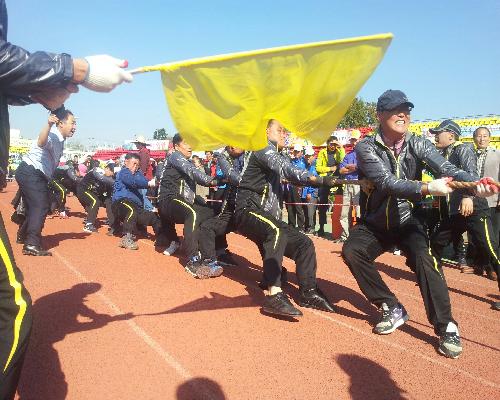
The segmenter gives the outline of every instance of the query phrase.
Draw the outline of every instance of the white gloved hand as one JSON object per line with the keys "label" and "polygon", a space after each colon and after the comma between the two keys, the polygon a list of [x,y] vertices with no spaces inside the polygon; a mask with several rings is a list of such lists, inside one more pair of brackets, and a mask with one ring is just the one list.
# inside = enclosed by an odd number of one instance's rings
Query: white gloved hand
{"label": "white gloved hand", "polygon": [[441,178],[432,181],[428,183],[428,191],[430,195],[437,196],[445,196],[449,194],[454,190],[446,184],[452,180],[451,178]]}
{"label": "white gloved hand", "polygon": [[485,177],[479,180],[477,187],[476,185],[476,196],[479,197],[483,198],[491,196],[498,193],[499,192],[499,188],[495,185],[495,182],[493,178],[489,177]]}
{"label": "white gloved hand", "polygon": [[156,185],[156,178],[154,177],[149,181],[148,182],[148,186],[151,187],[155,187]]}
{"label": "white gloved hand", "polygon": [[84,57],[88,64],[88,73],[83,82],[82,83],[83,86],[91,90],[99,92],[109,92],[124,81],[128,82],[132,82],[133,78],[132,74],[124,70],[128,65],[128,61],[117,59],[108,55],[98,55],[94,56]]}

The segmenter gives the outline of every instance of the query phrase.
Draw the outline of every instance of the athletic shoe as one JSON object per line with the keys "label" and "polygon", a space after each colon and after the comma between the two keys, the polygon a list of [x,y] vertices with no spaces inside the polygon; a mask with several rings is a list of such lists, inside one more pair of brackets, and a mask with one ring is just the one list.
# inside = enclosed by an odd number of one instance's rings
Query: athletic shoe
{"label": "athletic shoe", "polygon": [[223,274],[223,267],[219,264],[217,260],[210,259],[206,259],[202,262],[202,266],[207,266],[210,270],[210,277],[217,277]]}
{"label": "athletic shoe", "polygon": [[234,267],[238,266],[238,264],[231,253],[227,251],[217,256],[217,260],[219,264],[225,267],[230,266],[230,267]]}
{"label": "athletic shoe", "polygon": [[171,241],[169,246],[164,250],[163,254],[167,256],[170,256],[174,254],[178,249],[180,247],[180,243],[176,241]]}
{"label": "athletic shoe", "polygon": [[194,277],[200,279],[206,279],[210,278],[212,272],[208,266],[202,264],[200,257],[198,255],[190,258],[190,259],[184,267],[187,272]]}
{"label": "athletic shoe", "polygon": [[400,326],[404,324],[409,318],[409,317],[404,307],[399,303],[391,308],[390,309],[386,303],[382,303],[381,309],[382,313],[381,317],[379,321],[373,329],[373,332],[377,334],[390,334]]}
{"label": "athletic shoe", "polygon": [[119,248],[120,247],[131,250],[136,250],[138,249],[138,245],[137,244],[133,239],[131,234],[129,233],[127,233],[127,234],[123,236],[119,244]]}
{"label": "athletic shoe", "polygon": [[290,301],[285,293],[281,292],[274,295],[270,295],[266,296],[263,306],[262,310],[266,313],[276,315],[292,317],[298,317],[303,315],[301,311],[294,307]]}
{"label": "athletic shoe", "polygon": [[495,302],[492,304],[492,308],[495,310],[500,311],[500,302]]}
{"label": "athletic shoe", "polygon": [[97,228],[91,223],[86,223],[83,229],[84,232],[92,233],[97,232]]}
{"label": "athletic shoe", "polygon": [[59,218],[64,219],[70,218],[69,217],[66,212],[67,211],[61,211],[59,214]]}
{"label": "athletic shoe", "polygon": [[487,270],[486,273],[486,278],[490,280],[496,281],[498,280],[496,272],[495,272],[491,270]]}
{"label": "athletic shoe", "polygon": [[313,288],[305,291],[300,290],[300,295],[298,303],[301,306],[329,312],[335,312],[333,306],[319,288]]}
{"label": "athletic shoe", "polygon": [[463,350],[457,327],[453,322],[449,322],[445,333],[440,336],[439,342],[439,346],[438,351],[446,357],[455,359],[459,357]]}

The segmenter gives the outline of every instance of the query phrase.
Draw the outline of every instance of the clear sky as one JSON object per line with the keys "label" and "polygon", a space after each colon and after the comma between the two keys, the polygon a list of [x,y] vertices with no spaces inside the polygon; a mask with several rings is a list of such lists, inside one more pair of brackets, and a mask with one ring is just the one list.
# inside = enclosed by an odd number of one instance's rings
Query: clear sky
{"label": "clear sky", "polygon": [[[414,104],[413,119],[438,119],[448,117],[500,113],[500,0],[391,1],[387,0],[304,1],[262,0],[244,1],[97,0],[74,1],[52,0],[7,0],[9,15],[9,41],[32,51],[42,50],[68,53],[75,57],[99,54],[107,54],[128,59],[131,68],[198,57],[279,46],[391,32],[395,35],[384,59],[359,94],[364,100],[375,101],[385,89],[402,89]],[[84,143],[119,144],[140,134],[152,139],[154,129],[165,128],[170,134],[175,132],[164,100],[159,71],[136,76],[133,84],[123,85],[110,94],[97,94],[83,88],[65,104],[78,116],[78,129],[74,139]],[[39,105],[11,108],[11,127],[20,129],[24,137],[35,138],[47,118],[46,111]]]}

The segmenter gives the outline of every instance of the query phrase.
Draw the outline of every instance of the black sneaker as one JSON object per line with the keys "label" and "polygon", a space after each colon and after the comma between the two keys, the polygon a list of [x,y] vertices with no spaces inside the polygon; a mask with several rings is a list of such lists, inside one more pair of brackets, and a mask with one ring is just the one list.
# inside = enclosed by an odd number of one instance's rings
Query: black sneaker
{"label": "black sneaker", "polygon": [[217,277],[223,274],[223,267],[221,266],[217,260],[207,259],[206,259],[202,262],[202,266],[205,266],[209,268],[210,272],[209,277]]}
{"label": "black sneaker", "polygon": [[292,317],[297,317],[303,315],[301,311],[294,307],[290,301],[285,293],[280,292],[274,295],[270,295],[266,296],[262,309],[266,313],[276,315]]}
{"label": "black sneaker", "polygon": [[319,288],[313,288],[305,291],[301,291],[298,303],[301,306],[334,313],[335,311],[333,306]]}
{"label": "black sneaker", "polygon": [[494,302],[492,305],[492,309],[499,311],[500,311],[500,302]]}
{"label": "black sneaker", "polygon": [[193,256],[189,260],[184,267],[187,272],[194,277],[200,279],[207,279],[211,277],[211,271],[209,267],[205,265],[203,265],[201,260],[199,256]]}
{"label": "black sneaker", "polygon": [[219,264],[225,267],[229,266],[230,267],[234,267],[238,266],[238,264],[231,253],[228,251],[225,252],[217,257],[217,260]]}
{"label": "black sneaker", "polygon": [[91,223],[86,223],[83,229],[84,232],[93,233],[98,231],[96,227]]}
{"label": "black sneaker", "polygon": [[439,346],[438,351],[446,357],[455,359],[459,357],[462,353],[463,349],[457,327],[453,322],[449,322],[446,332],[440,336],[439,342]]}
{"label": "black sneaker", "polygon": [[400,326],[404,324],[409,318],[409,317],[404,307],[399,303],[394,306],[390,308],[384,302],[381,307],[382,314],[380,319],[373,329],[373,332],[379,334],[390,334]]}

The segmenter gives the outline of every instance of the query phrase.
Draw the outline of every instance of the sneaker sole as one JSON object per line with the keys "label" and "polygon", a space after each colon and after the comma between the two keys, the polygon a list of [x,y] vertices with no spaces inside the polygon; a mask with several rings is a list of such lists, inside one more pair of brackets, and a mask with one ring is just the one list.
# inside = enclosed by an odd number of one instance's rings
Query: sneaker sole
{"label": "sneaker sole", "polygon": [[457,359],[461,355],[462,351],[458,352],[454,352],[447,350],[449,349],[443,350],[440,346],[438,349],[439,353],[443,355],[448,358]]}
{"label": "sneaker sole", "polygon": [[380,335],[384,335],[389,334],[393,332],[399,327],[409,320],[409,315],[407,314],[405,315],[395,323],[393,327],[387,330],[383,331],[377,331],[374,327],[373,332]]}
{"label": "sneaker sole", "polygon": [[211,269],[205,266],[201,266],[196,270],[198,271],[194,272],[190,270],[186,267],[184,267],[185,271],[192,276],[199,279],[209,279],[211,274]]}
{"label": "sneaker sole", "polygon": [[210,278],[213,278],[221,276],[223,273],[223,269],[221,268],[220,270],[214,271],[211,270],[210,273]]}
{"label": "sneaker sole", "polygon": [[299,311],[301,310],[297,310],[301,313],[297,314],[293,314],[289,313],[281,312],[277,310],[263,306],[262,309],[263,312],[267,314],[274,315],[282,316],[287,317],[299,317],[303,316],[302,312]]}

